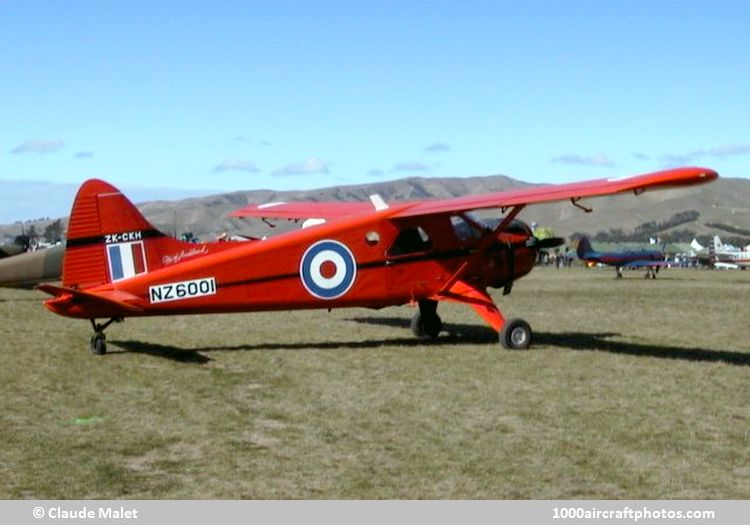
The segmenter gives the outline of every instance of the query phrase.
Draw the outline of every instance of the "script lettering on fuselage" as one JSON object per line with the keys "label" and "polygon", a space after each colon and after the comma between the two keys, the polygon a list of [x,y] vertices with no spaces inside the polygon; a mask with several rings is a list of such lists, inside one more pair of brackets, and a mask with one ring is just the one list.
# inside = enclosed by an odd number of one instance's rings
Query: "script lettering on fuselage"
{"label": "script lettering on fuselage", "polygon": [[152,304],[173,301],[183,300],[197,297],[213,295],[217,293],[216,279],[212,277],[164,284],[149,287],[149,299]]}
{"label": "script lettering on fuselage", "polygon": [[138,241],[143,239],[143,231],[130,231],[132,232],[127,232],[107,234],[104,235],[104,239],[106,244],[120,243]]}
{"label": "script lettering on fuselage", "polygon": [[198,255],[204,255],[208,253],[208,248],[204,245],[199,248],[195,247],[188,250],[181,250],[178,254],[170,255],[166,255],[162,257],[162,263],[165,265],[170,265],[179,263],[183,259],[197,256]]}

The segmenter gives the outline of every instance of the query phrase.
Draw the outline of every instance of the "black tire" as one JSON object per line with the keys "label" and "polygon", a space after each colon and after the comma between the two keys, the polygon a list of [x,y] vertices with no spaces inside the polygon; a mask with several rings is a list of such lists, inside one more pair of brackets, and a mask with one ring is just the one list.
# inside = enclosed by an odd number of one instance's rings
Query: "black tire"
{"label": "black tire", "polygon": [[90,349],[93,355],[102,355],[106,354],[106,344],[103,335],[95,335],[91,337],[90,344]]}
{"label": "black tire", "polygon": [[518,350],[523,350],[529,348],[532,340],[532,331],[530,325],[522,319],[512,319],[505,323],[499,334],[499,341],[502,346],[507,349]]}
{"label": "black tire", "polygon": [[411,320],[411,330],[414,335],[419,338],[427,338],[436,339],[443,328],[442,320],[438,315],[434,315],[423,318],[419,311],[414,314]]}

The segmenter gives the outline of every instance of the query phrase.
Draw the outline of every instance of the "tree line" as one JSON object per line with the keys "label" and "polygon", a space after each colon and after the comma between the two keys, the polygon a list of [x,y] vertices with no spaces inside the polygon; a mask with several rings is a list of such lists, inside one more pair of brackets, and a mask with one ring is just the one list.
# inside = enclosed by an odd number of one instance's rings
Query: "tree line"
{"label": "tree line", "polygon": [[[698,211],[690,210],[677,213],[665,221],[658,222],[654,221],[649,221],[636,226],[632,232],[627,232],[620,228],[612,228],[606,232],[602,230],[593,235],[587,235],[581,232],[576,232],[570,237],[573,241],[585,236],[596,242],[622,243],[627,242],[644,242],[651,238],[657,239],[661,243],[689,243],[694,239],[706,247],[713,244],[713,235],[697,235],[695,231],[688,228],[672,229],[678,226],[696,221],[700,215]],[[722,235],[722,242],[738,246],[744,246],[750,243],[750,230],[717,223],[707,223],[706,226],[724,232],[730,235]]]}
{"label": "tree line", "polygon": [[33,224],[23,231],[25,232],[15,237],[14,244],[27,247],[41,239],[49,243],[54,243],[60,241],[64,234],[64,230],[61,218],[47,225],[41,234],[38,232]]}
{"label": "tree line", "polygon": [[[612,228],[608,231],[601,230],[589,237],[595,242],[643,242],[651,238],[657,238],[662,242],[689,242],[696,237],[695,232],[686,228],[668,232],[664,231],[684,224],[695,222],[701,214],[697,211],[690,210],[677,213],[665,221],[649,221],[636,226],[632,232],[627,232],[620,228]],[[570,238],[578,239],[587,235],[576,231]]]}

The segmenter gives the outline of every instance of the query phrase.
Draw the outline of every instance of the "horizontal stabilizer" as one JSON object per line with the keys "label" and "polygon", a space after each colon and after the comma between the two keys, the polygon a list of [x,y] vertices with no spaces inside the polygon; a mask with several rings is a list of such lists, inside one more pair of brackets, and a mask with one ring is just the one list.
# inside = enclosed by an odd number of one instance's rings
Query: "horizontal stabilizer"
{"label": "horizontal stabilizer", "polygon": [[55,297],[44,302],[54,310],[54,305],[56,301],[67,301],[84,302],[89,304],[107,308],[125,309],[131,312],[140,312],[144,309],[129,302],[139,300],[137,297],[123,291],[115,290],[94,293],[63,287],[46,284],[38,285],[38,289]]}

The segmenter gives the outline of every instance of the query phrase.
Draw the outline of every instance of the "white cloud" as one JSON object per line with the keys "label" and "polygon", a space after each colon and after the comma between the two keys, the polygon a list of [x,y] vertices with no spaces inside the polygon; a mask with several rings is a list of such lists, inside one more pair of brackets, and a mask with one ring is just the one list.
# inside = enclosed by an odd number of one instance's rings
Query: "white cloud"
{"label": "white cloud", "polygon": [[683,165],[699,161],[701,159],[706,157],[723,159],[727,157],[738,156],[750,154],[750,144],[729,144],[707,149],[693,150],[685,153],[677,154],[664,154],[659,157],[661,162],[667,166]]}
{"label": "white cloud", "polygon": [[64,142],[59,140],[37,139],[28,140],[12,150],[11,153],[19,154],[22,153],[48,153],[55,152],[64,146]]}
{"label": "white cloud", "polygon": [[246,161],[239,159],[226,159],[213,167],[211,171],[213,173],[218,173],[230,171],[237,171],[251,173],[257,173],[261,170],[252,162]]}
{"label": "white cloud", "polygon": [[427,171],[431,168],[429,165],[416,161],[412,161],[408,162],[403,162],[396,165],[394,167],[392,170],[394,172],[406,172],[423,171]]}
{"label": "white cloud", "polygon": [[693,162],[699,158],[704,154],[701,153],[693,152],[689,152],[684,154],[664,154],[659,157],[661,163],[666,166],[676,166],[688,164]]}
{"label": "white cloud", "polygon": [[302,163],[293,163],[278,169],[273,172],[272,175],[277,176],[303,175],[310,174],[327,174],[329,171],[327,164],[322,160],[312,156]]}
{"label": "white cloud", "polygon": [[750,154],[750,144],[731,144],[709,149],[706,153],[712,157],[721,157],[736,156]]}
{"label": "white cloud", "polygon": [[450,146],[444,143],[434,143],[424,148],[424,152],[434,153],[438,153],[447,152],[451,150]]}
{"label": "white cloud", "polygon": [[584,156],[576,154],[565,154],[551,159],[550,161],[564,164],[585,166],[606,167],[613,167],[615,164],[610,158],[603,154],[591,156]]}

